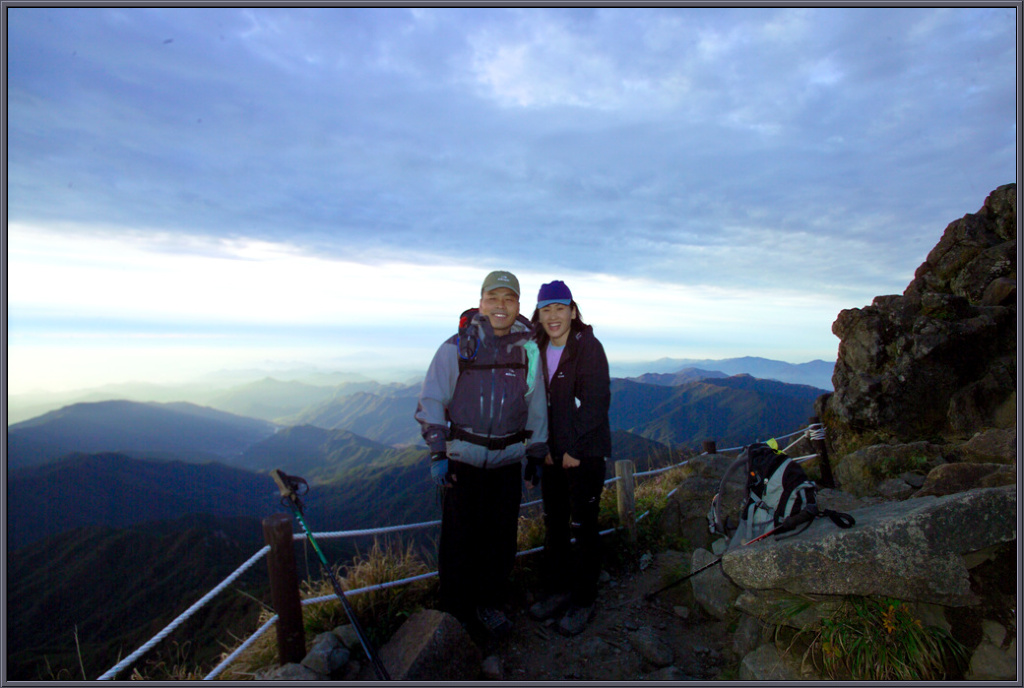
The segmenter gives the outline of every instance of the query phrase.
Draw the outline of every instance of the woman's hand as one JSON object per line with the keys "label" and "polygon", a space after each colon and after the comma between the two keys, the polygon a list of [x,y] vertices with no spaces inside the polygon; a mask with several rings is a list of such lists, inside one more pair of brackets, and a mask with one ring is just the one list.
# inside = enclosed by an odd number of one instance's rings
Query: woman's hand
{"label": "woman's hand", "polygon": [[578,467],[581,462],[567,453],[565,453],[562,460],[562,467],[567,469],[570,468]]}
{"label": "woman's hand", "polygon": [[554,462],[552,457],[550,453],[549,452],[546,456],[544,461],[546,465],[554,465]]}

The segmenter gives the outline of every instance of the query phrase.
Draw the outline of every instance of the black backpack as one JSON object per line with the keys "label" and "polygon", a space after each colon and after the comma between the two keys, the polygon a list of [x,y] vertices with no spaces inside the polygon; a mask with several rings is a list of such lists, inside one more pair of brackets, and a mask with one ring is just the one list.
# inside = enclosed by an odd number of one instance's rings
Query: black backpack
{"label": "black backpack", "polygon": [[[807,529],[817,516],[827,516],[840,527],[847,528],[856,523],[851,516],[829,510],[819,511],[816,498],[816,487],[799,464],[779,449],[776,440],[750,444],[727,470],[708,514],[709,530],[731,539],[730,546],[737,543],[746,544],[771,534],[778,540],[783,534],[796,535]],[[746,472],[746,496],[740,511],[740,520],[735,528],[730,524],[722,506],[726,485],[733,474],[741,468]]]}

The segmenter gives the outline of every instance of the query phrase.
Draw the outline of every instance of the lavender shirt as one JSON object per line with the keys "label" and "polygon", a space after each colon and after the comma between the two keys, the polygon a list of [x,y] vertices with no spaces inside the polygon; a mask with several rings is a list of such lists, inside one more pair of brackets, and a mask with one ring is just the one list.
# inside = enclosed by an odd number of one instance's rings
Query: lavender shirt
{"label": "lavender shirt", "polygon": [[558,347],[554,346],[549,343],[546,353],[549,384],[554,376],[562,353],[565,347],[564,346]]}

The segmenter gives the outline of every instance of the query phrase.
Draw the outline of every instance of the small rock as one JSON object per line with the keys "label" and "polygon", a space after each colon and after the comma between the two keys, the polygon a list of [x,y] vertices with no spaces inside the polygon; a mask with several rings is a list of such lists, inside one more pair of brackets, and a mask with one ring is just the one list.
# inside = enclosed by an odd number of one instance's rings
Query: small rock
{"label": "small rock", "polygon": [[295,663],[290,663],[283,665],[266,677],[266,680],[295,681],[316,681],[325,680],[327,677],[316,672],[301,664]]}
{"label": "small rock", "polygon": [[665,667],[672,664],[673,658],[672,649],[663,641],[659,638],[655,630],[650,627],[643,627],[629,636],[630,643],[645,660],[658,667]]}
{"label": "small rock", "polygon": [[349,661],[349,651],[342,644],[338,637],[332,632],[317,634],[310,650],[302,661],[301,664],[318,674],[329,676],[343,667]]}
{"label": "small rock", "polygon": [[338,638],[344,646],[350,650],[360,645],[360,641],[357,632],[351,624],[346,624],[336,627],[332,631]]}
{"label": "small rock", "polygon": [[612,581],[610,574],[606,570],[601,570],[599,577],[599,583],[606,584]]}
{"label": "small rock", "polygon": [[875,486],[876,493],[886,499],[899,500],[906,499],[916,489],[902,479],[892,478],[881,482]]}
{"label": "small rock", "polygon": [[353,681],[357,680],[363,667],[358,660],[351,660],[344,668],[337,680],[344,681]]}
{"label": "small rock", "polygon": [[580,649],[580,655],[591,658],[603,656],[611,649],[610,645],[600,637],[595,636],[588,639],[583,643]]}
{"label": "small rock", "polygon": [[481,673],[484,679],[498,681],[503,681],[503,667],[501,658],[496,655],[491,655],[483,660],[481,668]]}
{"label": "small rock", "polygon": [[673,666],[668,666],[644,676],[644,680],[653,681],[687,681],[692,680],[684,671],[677,667]]}
{"label": "small rock", "polygon": [[675,616],[684,620],[689,618],[691,610],[687,607],[683,606],[673,606],[673,612]]}
{"label": "small rock", "polygon": [[899,475],[899,478],[915,489],[920,489],[925,484],[926,476],[918,473],[904,472]]}

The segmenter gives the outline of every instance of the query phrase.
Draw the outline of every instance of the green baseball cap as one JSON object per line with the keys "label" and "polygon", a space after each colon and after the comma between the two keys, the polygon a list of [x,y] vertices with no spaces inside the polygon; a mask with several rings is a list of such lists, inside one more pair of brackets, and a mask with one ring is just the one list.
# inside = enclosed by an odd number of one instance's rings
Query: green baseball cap
{"label": "green baseball cap", "polygon": [[481,294],[500,288],[507,288],[515,292],[518,297],[520,294],[520,288],[518,280],[511,272],[505,271],[493,271],[487,275],[482,285]]}

